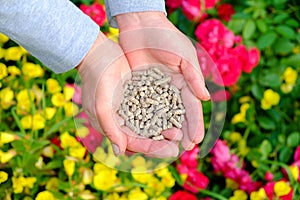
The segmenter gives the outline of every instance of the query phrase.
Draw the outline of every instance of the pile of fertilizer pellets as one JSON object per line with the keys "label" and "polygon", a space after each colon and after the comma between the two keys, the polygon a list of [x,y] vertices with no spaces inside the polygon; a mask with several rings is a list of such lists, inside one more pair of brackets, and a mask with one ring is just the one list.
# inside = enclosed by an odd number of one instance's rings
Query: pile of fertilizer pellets
{"label": "pile of fertilizer pellets", "polygon": [[165,139],[161,133],[162,131],[173,127],[180,128],[182,127],[182,123],[184,119],[185,110],[182,101],[180,91],[174,85],[170,85],[171,77],[165,74],[157,68],[152,68],[144,71],[133,71],[131,80],[127,81],[124,86],[124,97],[122,102],[118,111],[119,115],[124,119],[125,125],[138,135],[156,140],[160,140]]}

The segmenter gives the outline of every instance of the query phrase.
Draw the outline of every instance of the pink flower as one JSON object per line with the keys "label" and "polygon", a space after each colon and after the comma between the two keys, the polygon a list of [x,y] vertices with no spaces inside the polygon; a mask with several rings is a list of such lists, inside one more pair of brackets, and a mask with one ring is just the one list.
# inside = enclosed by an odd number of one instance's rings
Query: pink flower
{"label": "pink flower", "polygon": [[182,164],[187,166],[188,168],[193,169],[197,167],[198,163],[197,158],[200,150],[198,146],[196,144],[195,146],[192,150],[188,151],[185,151],[180,158],[180,160]]}
{"label": "pink flower", "polygon": [[206,188],[209,182],[209,179],[202,173],[195,169],[191,171],[190,171],[187,178],[184,183],[183,188],[193,193],[197,193],[199,190],[204,189]]}
{"label": "pink flower", "polygon": [[67,84],[67,86],[74,88],[75,91],[72,98],[72,101],[77,104],[80,105],[82,104],[82,98],[81,100],[82,94],[81,87],[77,86],[79,85],[73,84]]}
{"label": "pink flower", "polygon": [[[269,182],[263,187],[265,191],[268,198],[269,199],[276,199],[274,198],[278,199],[275,196],[274,191],[274,187],[276,183],[277,182]],[[293,189],[291,189],[289,193],[287,195],[281,196],[280,195],[279,200],[292,200],[293,198]]]}
{"label": "pink flower", "polygon": [[87,126],[91,126],[89,122],[89,118],[88,117],[84,111],[80,112],[79,114],[77,114],[76,118],[79,118],[83,120],[83,124]]}
{"label": "pink flower", "polygon": [[99,26],[103,26],[105,22],[106,16],[105,9],[104,11],[104,6],[96,2],[89,6],[82,4],[79,7],[84,13],[91,17],[92,20],[96,22]]}
{"label": "pink flower", "polygon": [[216,60],[216,64],[217,66],[218,72],[216,72],[212,73],[214,82],[219,85],[227,86],[231,86],[237,83],[237,82],[241,75],[242,71],[242,66],[241,62],[238,57],[231,53],[227,54],[226,56],[226,54],[221,58],[218,60]]}
{"label": "pink flower", "polygon": [[274,177],[274,175],[269,171],[267,171],[264,177],[266,181],[272,181]]}
{"label": "pink flower", "polygon": [[211,100],[214,102],[220,102],[229,100],[231,97],[231,95],[229,91],[225,90],[218,90],[218,91],[211,93]]}
{"label": "pink flower", "polygon": [[87,148],[90,153],[94,153],[97,148],[97,147],[101,146],[103,138],[103,136],[93,128],[90,126],[86,127],[89,129],[89,134],[83,138],[80,138],[80,140],[85,147]]}
{"label": "pink flower", "polygon": [[194,195],[188,192],[184,191],[178,191],[176,192],[170,196],[169,200],[197,200],[197,197]]}
{"label": "pink flower", "polygon": [[235,37],[232,31],[228,30],[219,20],[215,19],[209,19],[200,24],[196,29],[195,34],[201,43],[205,48],[210,48],[215,45],[222,47],[229,48],[230,48],[234,45]]}
{"label": "pink flower", "polygon": [[219,2],[219,0],[205,0],[205,3],[206,9],[210,9],[214,7],[217,2]]}
{"label": "pink flower", "polygon": [[182,8],[184,14],[189,20],[196,21],[202,20],[207,17],[207,14],[205,12],[201,13],[202,10],[201,9],[200,1],[198,0],[182,0],[181,4]]}
{"label": "pink flower", "polygon": [[217,5],[217,10],[219,17],[223,20],[228,22],[229,20],[230,22],[231,17],[235,12],[234,8],[231,4],[225,3],[223,4],[222,4],[218,6]]}
{"label": "pink flower", "polygon": [[300,146],[298,146],[295,151],[294,154],[294,161],[300,161]]}

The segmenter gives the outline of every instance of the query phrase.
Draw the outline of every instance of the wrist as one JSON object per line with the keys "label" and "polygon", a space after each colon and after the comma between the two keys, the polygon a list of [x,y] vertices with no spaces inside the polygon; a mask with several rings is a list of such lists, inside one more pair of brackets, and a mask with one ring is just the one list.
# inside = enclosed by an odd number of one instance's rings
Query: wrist
{"label": "wrist", "polygon": [[116,21],[117,21],[120,32],[128,31],[143,28],[159,28],[159,27],[163,28],[167,28],[172,26],[172,25],[167,18],[164,12],[152,11],[148,11],[150,12],[134,12],[121,14],[116,16]]}
{"label": "wrist", "polygon": [[96,39],[91,47],[82,60],[77,67],[76,66],[77,71],[82,67],[82,63],[87,59],[88,59],[89,56],[95,49],[96,48],[107,40],[107,37],[101,32],[100,31]]}

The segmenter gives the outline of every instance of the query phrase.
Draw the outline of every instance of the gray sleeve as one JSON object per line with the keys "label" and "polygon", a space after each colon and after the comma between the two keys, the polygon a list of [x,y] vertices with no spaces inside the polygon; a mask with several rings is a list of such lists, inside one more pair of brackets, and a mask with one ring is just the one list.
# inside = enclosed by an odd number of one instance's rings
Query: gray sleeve
{"label": "gray sleeve", "polygon": [[68,0],[21,0],[0,0],[0,31],[8,36],[22,46],[45,65],[56,73],[59,73],[67,71],[77,66],[84,57],[96,39],[99,32],[99,26],[95,23]]}
{"label": "gray sleeve", "polygon": [[106,9],[107,15],[109,22],[112,27],[117,27],[117,24],[115,18],[116,15],[131,12],[135,12],[154,11],[158,11],[166,13],[165,5],[165,1],[163,0],[105,0]]}

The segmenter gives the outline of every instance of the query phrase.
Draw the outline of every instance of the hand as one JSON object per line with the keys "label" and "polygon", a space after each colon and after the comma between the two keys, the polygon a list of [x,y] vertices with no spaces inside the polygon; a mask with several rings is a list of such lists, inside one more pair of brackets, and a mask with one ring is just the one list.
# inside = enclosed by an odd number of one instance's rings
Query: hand
{"label": "hand", "polygon": [[[162,143],[145,138],[138,137],[134,135],[127,134],[123,127],[120,126],[119,122],[120,118],[118,117],[117,113],[122,97],[123,90],[121,86],[126,80],[130,78],[130,68],[126,58],[122,50],[119,45],[108,39],[101,33],[100,33],[95,43],[78,67],[78,71],[82,79],[82,99],[83,107],[90,120],[91,125],[99,132],[108,137],[112,144],[115,154],[119,155],[124,153],[126,149],[130,151],[143,153],[150,156],[159,157],[170,157],[177,156],[178,152],[177,146],[169,141]],[[168,145],[169,150],[163,148]]]}
{"label": "hand", "polygon": [[[130,66],[134,70],[138,69],[143,66],[158,65],[164,65],[169,69],[161,69],[173,77],[172,83],[181,90],[182,99],[186,110],[186,120],[183,124],[183,137],[181,141],[183,148],[187,150],[191,149],[203,140],[204,134],[204,128],[201,102],[198,100],[208,100],[210,97],[205,85],[204,79],[201,72],[197,57],[196,51],[190,40],[179,31],[173,24],[169,22],[164,13],[158,12],[143,12],[139,13],[127,13],[116,16],[120,32],[120,45],[124,51]],[[176,131],[181,132],[181,130]]]}

